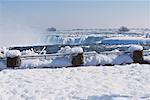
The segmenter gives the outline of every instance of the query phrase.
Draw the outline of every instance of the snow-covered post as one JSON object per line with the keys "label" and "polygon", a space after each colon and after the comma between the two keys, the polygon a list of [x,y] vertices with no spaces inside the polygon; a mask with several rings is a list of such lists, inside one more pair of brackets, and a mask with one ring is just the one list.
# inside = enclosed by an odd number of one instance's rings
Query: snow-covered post
{"label": "snow-covered post", "polygon": [[21,52],[18,50],[10,50],[6,52],[7,62],[7,67],[16,68],[14,67],[19,67],[21,64],[21,60],[20,55],[21,57]]}
{"label": "snow-covered post", "polygon": [[79,66],[85,63],[84,62],[83,49],[80,47],[74,47],[74,49],[73,47],[71,51],[72,55],[72,65],[75,66]]}
{"label": "snow-covered post", "polygon": [[142,51],[137,50],[133,52],[133,59],[134,63],[142,63],[143,61],[143,51]]}
{"label": "snow-covered post", "polygon": [[72,58],[72,65],[75,66],[79,66],[83,64],[84,62],[84,58],[83,53],[78,53],[77,55],[73,55]]}
{"label": "snow-covered post", "polygon": [[57,52],[60,53],[66,53],[70,55],[68,56],[70,60],[70,62],[72,65],[73,66],[79,66],[83,64],[84,64],[84,59],[83,52],[83,48],[81,47],[74,47],[72,48],[68,46],[64,46],[66,47],[60,48],[62,49]]}
{"label": "snow-covered post", "polygon": [[134,63],[142,63],[143,61],[143,47],[142,46],[134,45],[130,47],[129,50],[131,53],[132,58]]}

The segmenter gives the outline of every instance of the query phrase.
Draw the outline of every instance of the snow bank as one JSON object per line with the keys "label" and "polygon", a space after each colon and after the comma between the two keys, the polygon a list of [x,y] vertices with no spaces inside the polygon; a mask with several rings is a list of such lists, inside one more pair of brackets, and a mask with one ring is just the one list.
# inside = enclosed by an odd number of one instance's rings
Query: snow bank
{"label": "snow bank", "polygon": [[137,50],[138,51],[142,51],[143,49],[143,47],[139,45],[133,45],[129,47],[128,51],[132,53]]}
{"label": "snow bank", "polygon": [[44,60],[43,58],[43,60],[39,59],[34,59],[22,60],[22,62],[20,68],[41,68],[46,67],[50,68],[63,67],[72,66],[71,60],[67,57],[59,57],[57,58],[48,60]]}
{"label": "snow bank", "polygon": [[49,67],[47,66],[51,67],[49,65],[51,64],[52,60],[47,60],[33,59],[28,59],[26,60],[22,60],[22,62],[20,68],[36,68]]}
{"label": "snow bank", "polygon": [[84,65],[92,66],[90,65],[94,66],[95,65],[104,65],[108,64],[115,65],[124,64],[133,63],[133,61],[131,57],[127,54],[122,54],[118,55],[112,54],[114,55],[107,55],[97,54],[94,56],[89,56],[85,58],[85,64]]}
{"label": "snow bank", "polygon": [[12,58],[17,56],[21,56],[21,52],[18,50],[8,50],[6,53],[6,57],[11,57]]}
{"label": "snow bank", "polygon": [[123,54],[118,56],[112,61],[112,64],[118,65],[121,64],[128,64],[133,63],[133,62],[132,58],[128,55],[127,54]]}
{"label": "snow bank", "polygon": [[63,67],[72,66],[71,59],[70,59],[67,57],[61,57],[57,58],[53,60],[52,61],[48,67],[50,66],[51,67]]}
{"label": "snow bank", "polygon": [[103,55],[96,54],[95,56],[89,56],[85,58],[85,64],[83,65],[94,65],[92,66],[96,65],[100,65],[111,64],[112,63],[112,59],[110,57]]}
{"label": "snow bank", "polygon": [[66,53],[70,54],[79,53],[83,53],[83,48],[81,47],[74,47],[72,48],[68,46],[66,46],[62,48],[57,52],[60,53]]}

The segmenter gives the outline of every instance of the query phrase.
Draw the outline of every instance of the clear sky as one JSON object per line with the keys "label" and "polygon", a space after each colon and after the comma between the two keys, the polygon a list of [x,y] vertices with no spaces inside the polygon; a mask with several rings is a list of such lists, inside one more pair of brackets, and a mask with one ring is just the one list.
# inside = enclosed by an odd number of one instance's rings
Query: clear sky
{"label": "clear sky", "polygon": [[67,29],[82,28],[86,29],[91,28],[118,28],[121,26],[126,26],[130,28],[150,28],[150,0],[64,0],[10,0],[0,0],[0,46],[20,45],[27,44],[27,45],[32,44],[39,43],[42,34],[37,34],[43,32],[47,28],[52,26],[57,28],[59,30]]}
{"label": "clear sky", "polygon": [[21,0],[23,1],[15,0],[0,0],[0,24],[4,29],[8,29],[8,27],[11,31],[11,28],[16,29],[14,28],[30,27],[45,28],[53,26],[57,28],[58,29],[62,29],[83,28],[115,28],[119,27],[123,25],[131,28],[146,28],[150,27],[150,0],[93,0],[79,0],[75,1],[75,0],[71,1],[67,0],[63,1],[64,0]]}

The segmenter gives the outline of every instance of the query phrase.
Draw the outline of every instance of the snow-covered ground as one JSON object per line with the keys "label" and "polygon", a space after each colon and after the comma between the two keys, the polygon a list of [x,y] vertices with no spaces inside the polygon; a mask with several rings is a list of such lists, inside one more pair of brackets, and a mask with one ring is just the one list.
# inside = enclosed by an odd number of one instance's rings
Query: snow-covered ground
{"label": "snow-covered ground", "polygon": [[0,100],[150,100],[150,65],[130,64],[132,65],[127,65],[105,66],[101,66],[93,67],[95,66],[85,67],[66,68],[52,69],[33,69],[15,70],[11,70],[7,69],[0,72]]}

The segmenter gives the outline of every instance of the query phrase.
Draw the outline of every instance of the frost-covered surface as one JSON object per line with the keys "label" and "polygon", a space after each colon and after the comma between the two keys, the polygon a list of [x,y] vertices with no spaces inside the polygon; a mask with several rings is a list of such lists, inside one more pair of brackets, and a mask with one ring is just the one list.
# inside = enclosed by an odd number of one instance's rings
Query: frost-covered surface
{"label": "frost-covered surface", "polygon": [[6,53],[6,57],[8,57],[12,58],[17,56],[21,56],[21,52],[18,50],[8,50]]}
{"label": "frost-covered surface", "polygon": [[150,66],[148,65],[133,64],[129,65],[125,65],[107,66],[101,66],[93,67],[95,66],[85,67],[68,68],[50,69],[35,69],[13,70],[4,70],[0,72],[0,100],[149,100],[150,98]]}
{"label": "frost-covered surface", "polygon": [[68,57],[58,57],[58,58],[51,60],[53,59],[47,60],[41,59],[43,60],[37,59],[30,59],[22,60],[22,62],[20,68],[39,68],[48,67],[48,68],[63,67],[72,66],[71,61]]}

